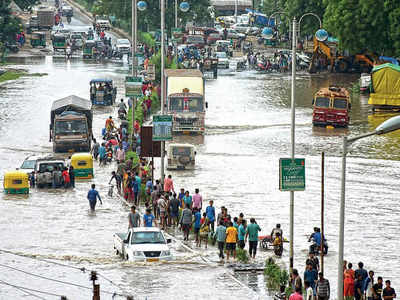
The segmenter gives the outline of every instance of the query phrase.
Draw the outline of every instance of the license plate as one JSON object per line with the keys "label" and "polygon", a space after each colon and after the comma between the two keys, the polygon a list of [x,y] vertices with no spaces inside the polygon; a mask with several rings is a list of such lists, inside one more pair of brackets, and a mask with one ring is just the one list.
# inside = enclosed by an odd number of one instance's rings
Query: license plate
{"label": "license plate", "polygon": [[183,131],[183,134],[189,135],[190,133],[190,131]]}
{"label": "license plate", "polygon": [[145,261],[150,262],[154,262],[159,261],[159,258],[149,258]]}

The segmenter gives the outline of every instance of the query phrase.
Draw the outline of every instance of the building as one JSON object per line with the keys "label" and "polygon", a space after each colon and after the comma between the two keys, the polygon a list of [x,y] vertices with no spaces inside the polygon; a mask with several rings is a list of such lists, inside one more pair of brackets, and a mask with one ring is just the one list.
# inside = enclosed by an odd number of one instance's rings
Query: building
{"label": "building", "polygon": [[215,12],[219,15],[233,15],[235,10],[235,4],[237,1],[237,6],[238,14],[246,13],[245,9],[248,8],[252,8],[253,2],[255,0],[210,0],[211,5],[214,7]]}

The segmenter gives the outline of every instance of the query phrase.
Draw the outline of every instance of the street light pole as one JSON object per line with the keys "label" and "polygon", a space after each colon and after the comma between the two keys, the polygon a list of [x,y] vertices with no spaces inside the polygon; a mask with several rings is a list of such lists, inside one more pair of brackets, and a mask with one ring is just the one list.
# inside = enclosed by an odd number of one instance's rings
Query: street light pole
{"label": "street light pole", "polygon": [[178,26],[178,0],[175,0],[175,28],[179,27]]}
{"label": "street light pole", "polygon": [[237,23],[237,16],[238,4],[238,0],[235,0],[235,23]]}
{"label": "street light pole", "polygon": [[[137,71],[135,68],[135,64],[136,44],[136,23],[137,19],[136,16],[136,12],[137,0],[132,0],[132,22],[131,26],[132,34],[132,47],[131,51],[132,57],[132,68],[131,72],[132,76],[136,76],[137,75]],[[134,132],[135,116],[136,98],[134,95],[132,98],[132,131],[131,135],[133,140]]]}
{"label": "street light pole", "polygon": [[385,121],[376,128],[375,131],[360,135],[351,138],[343,137],[342,163],[341,186],[340,213],[339,236],[338,263],[338,272],[337,276],[338,280],[337,299],[342,300],[344,299],[343,290],[343,273],[344,251],[344,233],[345,211],[345,194],[346,172],[346,158],[348,150],[349,145],[358,140],[367,137],[375,135],[380,135],[395,131],[400,129],[400,116],[396,116],[389,119]]}
{"label": "street light pole", "polygon": [[[294,160],[295,158],[295,91],[296,69],[296,30],[297,22],[294,16],[292,26],[293,26],[292,53],[292,68],[291,91],[291,159]],[[294,252],[293,248],[294,240],[294,191],[290,191],[290,247],[289,268],[290,274],[292,274],[293,268]]]}
{"label": "street light pole", "polygon": [[[164,112],[164,106],[165,104],[164,99],[165,91],[164,70],[165,66],[164,59],[164,42],[165,12],[165,2],[164,0],[160,0],[161,2],[161,56],[161,113],[163,116]],[[165,146],[165,141],[161,141],[161,182],[163,185],[165,176],[164,173],[164,168]]]}

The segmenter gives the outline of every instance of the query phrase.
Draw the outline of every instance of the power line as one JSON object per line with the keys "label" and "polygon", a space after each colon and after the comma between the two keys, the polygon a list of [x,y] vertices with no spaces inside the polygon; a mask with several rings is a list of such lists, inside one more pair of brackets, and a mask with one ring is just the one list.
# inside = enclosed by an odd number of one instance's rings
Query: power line
{"label": "power line", "polygon": [[[59,263],[45,259],[12,252],[12,251],[1,249],[0,248],[0,252],[2,252],[14,255],[38,260],[57,265],[74,269],[84,272],[88,271],[92,271],[83,267],[78,267],[72,266],[65,264]],[[71,285],[87,289],[92,289],[92,288],[77,284],[59,280],[50,278],[35,274],[22,270],[12,267],[0,264],[0,266],[1,266],[16,270],[27,274],[33,276],[48,280],[54,281],[60,283]],[[130,295],[113,292],[102,290],[101,289],[101,293],[109,294],[115,296],[116,296],[126,297]],[[114,282],[103,275],[102,275],[97,272],[98,275],[103,278],[110,283],[125,292],[125,290]]]}
{"label": "power line", "polygon": [[37,298],[40,299],[42,299],[47,300],[44,298],[39,296],[29,292],[30,291],[27,291],[19,287],[14,286],[10,284],[8,284],[8,283],[1,280],[0,279],[0,284],[4,284],[15,288],[16,289],[24,293]]}
{"label": "power line", "polygon": [[[33,289],[16,285],[6,282],[2,280],[0,280],[0,283],[2,283],[6,285],[11,286],[17,289],[23,290],[36,292],[38,293],[45,294],[50,296],[65,297],[65,296],[49,292]],[[35,296],[40,299],[44,299],[47,300],[45,298],[32,294],[31,295]]]}

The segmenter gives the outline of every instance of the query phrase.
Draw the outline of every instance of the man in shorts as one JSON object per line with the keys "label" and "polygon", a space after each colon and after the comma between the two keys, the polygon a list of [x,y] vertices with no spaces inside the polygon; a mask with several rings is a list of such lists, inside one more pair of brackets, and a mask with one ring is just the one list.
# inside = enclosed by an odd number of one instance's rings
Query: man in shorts
{"label": "man in shorts", "polygon": [[226,230],[226,249],[227,261],[229,261],[229,255],[232,254],[234,261],[236,258],[236,245],[238,238],[238,233],[236,228],[234,227],[232,222],[229,222],[229,225],[227,229]]}

